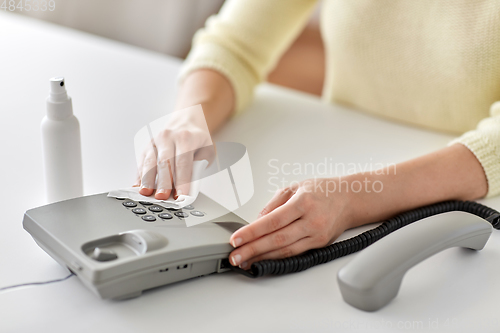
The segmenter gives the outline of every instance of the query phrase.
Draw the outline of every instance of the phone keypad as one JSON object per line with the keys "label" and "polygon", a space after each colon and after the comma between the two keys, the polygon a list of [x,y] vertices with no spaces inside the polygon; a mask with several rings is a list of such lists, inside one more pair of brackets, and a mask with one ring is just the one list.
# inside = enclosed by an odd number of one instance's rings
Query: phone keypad
{"label": "phone keypad", "polygon": [[[137,202],[128,199],[118,198],[114,198],[121,201],[123,201],[122,205],[144,221],[149,222],[154,222],[158,220],[158,217],[162,221],[171,220],[175,217],[180,220],[182,220],[191,216],[198,217],[202,217],[206,215],[205,213],[194,209],[196,208],[192,205],[188,205],[180,209],[175,208],[171,207],[165,208],[158,205],[154,205],[153,203],[141,201]],[[164,212],[164,209],[168,210],[170,212]],[[138,206],[140,203],[143,207]]]}

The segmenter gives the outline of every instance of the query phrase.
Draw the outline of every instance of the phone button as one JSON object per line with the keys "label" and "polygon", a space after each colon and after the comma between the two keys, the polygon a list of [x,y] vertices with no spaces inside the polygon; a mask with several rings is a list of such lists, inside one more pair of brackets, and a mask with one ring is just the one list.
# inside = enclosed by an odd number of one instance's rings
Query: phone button
{"label": "phone button", "polygon": [[176,215],[176,216],[181,218],[185,218],[189,216],[187,213],[181,211],[179,212],[175,212],[174,215]]}
{"label": "phone button", "polygon": [[158,213],[163,211],[163,209],[161,207],[157,206],[153,206],[149,207],[149,210],[153,212],[157,212]]}
{"label": "phone button", "polygon": [[158,215],[160,218],[165,219],[171,219],[174,217],[171,214],[167,213],[162,213]]}
{"label": "phone button", "polygon": [[154,216],[150,215],[144,215],[146,216],[142,216],[142,219],[147,222],[152,222],[156,221],[156,218]]}
{"label": "phone button", "polygon": [[196,210],[190,212],[191,214],[192,215],[198,217],[203,217],[205,214],[203,212]]}
{"label": "phone button", "polygon": [[133,211],[132,212],[136,214],[141,214],[141,215],[146,213],[146,210],[143,208],[135,208],[131,210]]}

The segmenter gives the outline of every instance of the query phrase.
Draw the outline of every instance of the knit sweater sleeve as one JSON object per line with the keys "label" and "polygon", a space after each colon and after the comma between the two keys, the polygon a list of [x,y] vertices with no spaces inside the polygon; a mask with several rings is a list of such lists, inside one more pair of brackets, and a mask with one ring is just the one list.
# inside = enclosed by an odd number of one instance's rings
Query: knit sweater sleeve
{"label": "knit sweater sleeve", "polygon": [[193,39],[193,47],[182,67],[179,78],[179,83],[191,72],[197,69],[206,68],[217,71],[226,77],[232,85],[235,95],[235,110],[239,111],[249,104],[253,94],[254,87],[266,78],[267,74],[271,71],[279,59],[304,27],[317,1],[310,0],[227,0],[218,14],[209,18],[206,23],[205,27],[197,31]]}
{"label": "knit sweater sleeve", "polygon": [[488,183],[488,190],[487,197],[491,197],[500,194],[500,102],[496,102],[491,106],[490,113],[490,117],[484,119],[480,122],[475,130],[467,132],[457,139],[454,140],[449,144],[460,143],[466,146],[474,154],[481,164],[484,170]]}

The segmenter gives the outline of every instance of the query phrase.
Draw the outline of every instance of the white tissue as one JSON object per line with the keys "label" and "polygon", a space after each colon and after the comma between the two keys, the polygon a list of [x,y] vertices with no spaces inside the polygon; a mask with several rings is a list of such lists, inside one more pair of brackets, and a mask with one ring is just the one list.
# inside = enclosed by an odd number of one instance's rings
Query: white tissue
{"label": "white tissue", "polygon": [[208,160],[202,160],[200,161],[194,161],[193,163],[192,180],[190,184],[190,190],[188,195],[179,195],[177,199],[175,200],[172,195],[166,200],[159,200],[154,198],[154,194],[151,196],[144,196],[139,193],[141,187],[133,187],[111,191],[108,193],[108,197],[122,198],[153,203],[166,208],[174,208],[179,209],[191,204],[195,201],[200,191],[201,175],[208,165]]}

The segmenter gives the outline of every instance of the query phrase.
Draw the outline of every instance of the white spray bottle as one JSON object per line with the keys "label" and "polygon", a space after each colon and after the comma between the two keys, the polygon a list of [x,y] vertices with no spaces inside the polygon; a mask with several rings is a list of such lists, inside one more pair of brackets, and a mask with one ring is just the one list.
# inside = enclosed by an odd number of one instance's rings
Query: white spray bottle
{"label": "white spray bottle", "polygon": [[46,100],[47,113],[43,120],[41,125],[42,139],[42,144],[47,202],[51,203],[77,197],[83,196],[83,184],[81,151],[80,128],[78,120],[73,114],[71,98],[67,94],[65,86],[64,78],[60,77],[50,79],[50,93]]}

